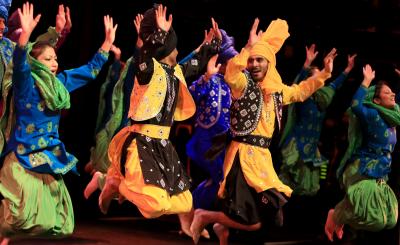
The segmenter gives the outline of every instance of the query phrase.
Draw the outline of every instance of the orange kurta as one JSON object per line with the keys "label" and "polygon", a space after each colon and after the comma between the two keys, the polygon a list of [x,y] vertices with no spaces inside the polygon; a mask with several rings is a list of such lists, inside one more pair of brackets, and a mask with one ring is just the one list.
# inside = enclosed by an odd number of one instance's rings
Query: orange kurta
{"label": "orange kurta", "polygon": [[[125,141],[128,137],[133,132],[145,135],[154,139],[163,139],[167,140],[169,137],[170,127],[150,124],[135,124],[137,125],[127,126],[115,135],[109,146],[108,152],[111,163],[107,173],[107,178],[116,178],[120,180],[119,191],[122,196],[136,205],[144,217],[149,218],[155,218],[165,214],[182,213],[189,212],[192,207],[192,197],[190,191],[186,190],[176,195],[170,195],[166,190],[151,184],[147,184],[143,177],[137,145],[136,138],[131,142],[127,149],[127,157],[125,163],[120,163],[121,155]],[[167,81],[165,71],[154,58],[154,72],[150,83],[145,85],[141,85],[135,80],[134,90],[131,96],[131,107],[129,113],[129,117],[136,121],[143,121],[154,117],[161,109],[164,103],[167,86]],[[178,121],[187,119],[193,115],[195,111],[195,104],[188,90],[180,67],[176,65],[174,74],[180,81],[176,108],[174,112],[174,120]],[[120,171],[120,164],[125,164],[125,175],[122,175]]]}

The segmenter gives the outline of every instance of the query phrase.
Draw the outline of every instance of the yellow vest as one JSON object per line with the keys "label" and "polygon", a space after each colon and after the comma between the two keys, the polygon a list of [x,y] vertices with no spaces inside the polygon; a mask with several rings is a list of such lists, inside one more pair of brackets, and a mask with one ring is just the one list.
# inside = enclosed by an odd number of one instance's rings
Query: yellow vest
{"label": "yellow vest", "polygon": [[[153,58],[154,70],[153,74],[149,83],[145,85],[140,85],[135,77],[135,79],[133,92],[130,98],[130,108],[128,117],[136,121],[142,121],[150,119],[156,116],[160,112],[165,100],[167,89],[167,82],[166,73],[159,62]],[[177,105],[174,114],[174,120],[178,121],[182,121],[187,119],[194,115],[196,109],[194,101],[188,89],[180,66],[176,65],[174,69],[174,75],[179,79],[179,89]]]}

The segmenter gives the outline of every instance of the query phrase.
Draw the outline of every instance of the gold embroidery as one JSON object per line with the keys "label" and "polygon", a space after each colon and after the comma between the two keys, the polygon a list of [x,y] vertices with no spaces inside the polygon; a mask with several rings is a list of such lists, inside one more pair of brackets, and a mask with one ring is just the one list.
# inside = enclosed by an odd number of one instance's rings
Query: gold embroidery
{"label": "gold embroidery", "polygon": [[35,153],[29,154],[29,161],[32,166],[35,167],[46,164],[52,165],[52,164],[49,157],[44,153],[42,152],[39,152]]}
{"label": "gold embroidery", "polygon": [[27,131],[25,132],[29,134],[33,133],[34,129],[35,131],[35,125],[33,123],[29,123],[31,124],[28,124],[25,130]]}

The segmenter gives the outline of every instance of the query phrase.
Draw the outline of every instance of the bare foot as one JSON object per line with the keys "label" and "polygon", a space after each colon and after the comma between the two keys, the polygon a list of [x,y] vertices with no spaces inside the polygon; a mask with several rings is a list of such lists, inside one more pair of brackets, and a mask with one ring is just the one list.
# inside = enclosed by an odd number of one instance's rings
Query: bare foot
{"label": "bare foot", "polygon": [[335,229],[336,236],[341,240],[343,237],[343,233],[344,233],[343,229],[344,225],[343,224],[341,225],[337,225]]}
{"label": "bare foot", "polygon": [[111,200],[117,197],[118,197],[119,193],[118,194],[119,185],[120,181],[114,178],[112,179],[108,179],[107,178],[106,183],[99,197],[99,207],[102,213],[105,214],[107,213]]}
{"label": "bare foot", "polygon": [[190,226],[192,221],[193,215],[192,211],[188,212],[190,213],[179,213],[178,215],[181,227],[182,234],[183,233],[187,235],[187,236],[192,237],[192,233],[190,230]]}
{"label": "bare foot", "polygon": [[210,239],[210,236],[208,230],[204,228],[200,234],[201,236],[207,239]]}
{"label": "bare foot", "polygon": [[205,221],[202,214],[205,211],[201,209],[196,209],[194,213],[194,217],[192,223],[190,227],[190,230],[192,234],[192,238],[195,244],[197,244],[199,240],[201,231],[203,230],[206,225]]}
{"label": "bare foot", "polygon": [[213,226],[213,229],[218,238],[220,242],[220,245],[226,245],[228,244],[229,230],[228,228],[221,224],[217,223],[216,222]]}
{"label": "bare foot", "polygon": [[336,225],[333,220],[334,209],[330,209],[328,213],[327,219],[325,225],[325,233],[330,241],[333,242],[333,234],[335,230],[336,226]]}
{"label": "bare foot", "polygon": [[5,237],[0,237],[0,245],[8,245],[10,240],[9,238]]}
{"label": "bare foot", "polygon": [[96,171],[93,175],[93,176],[91,180],[86,187],[84,191],[84,196],[87,200],[93,192],[99,188],[98,181],[99,177],[103,174],[100,172]]}

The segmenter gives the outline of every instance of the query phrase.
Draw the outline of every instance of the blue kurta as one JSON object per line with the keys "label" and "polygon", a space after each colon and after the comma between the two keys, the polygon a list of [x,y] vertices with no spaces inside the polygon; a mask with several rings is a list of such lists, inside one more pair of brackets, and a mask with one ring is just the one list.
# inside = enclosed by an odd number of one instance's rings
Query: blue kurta
{"label": "blue kurta", "polygon": [[396,141],[396,131],[395,127],[390,127],[384,120],[376,109],[364,106],[362,102],[367,92],[367,88],[360,87],[357,91],[353,99],[352,110],[353,112],[359,119],[363,136],[362,146],[356,150],[351,159],[350,162],[352,162],[356,159],[360,159],[359,173],[372,178],[380,178],[387,177],[387,175],[390,171],[391,159],[392,161],[391,154],[393,152]]}
{"label": "blue kurta", "polygon": [[[318,148],[323,122],[325,117],[326,111],[332,100],[336,90],[340,87],[348,75],[343,71],[335,80],[328,85],[316,91],[313,95],[303,102],[294,104],[289,109],[289,118],[283,136],[281,149],[282,155],[282,163],[280,171],[280,177],[283,182],[294,189],[294,193],[300,195],[315,195],[318,191],[320,187],[319,183],[321,170],[319,166],[328,164],[328,159],[321,155]],[[294,82],[304,80],[308,74],[307,70],[303,68]]]}
{"label": "blue kurta", "polygon": [[353,228],[377,232],[383,229],[391,229],[396,225],[398,217],[398,204],[396,196],[392,189],[386,183],[387,176],[390,171],[391,157],[396,141],[396,133],[395,128],[388,125],[377,109],[364,105],[363,102],[368,90],[364,87],[360,86],[353,98],[351,109],[360,124],[357,128],[361,129],[362,137],[361,146],[357,147],[348,162],[342,175],[341,176],[346,194],[342,201],[335,206],[333,219],[336,224],[348,224]]}
{"label": "blue kurta", "polygon": [[[64,144],[60,141],[58,132],[60,116],[60,111],[53,111],[47,108],[31,74],[31,70],[27,60],[27,50],[16,47],[14,54],[14,69],[13,78],[14,100],[16,119],[16,126],[10,137],[5,154],[13,151],[21,164],[25,168],[35,172],[48,173],[64,174],[71,170],[77,173],[76,167],[77,159],[72,155],[66,152]],[[70,92],[86,84],[90,81],[94,80],[103,65],[107,60],[107,55],[98,51],[89,63],[78,68],[64,71],[58,74],[57,77],[65,86],[69,92]]]}
{"label": "blue kurta", "polygon": [[225,82],[222,74],[215,74],[208,82],[203,82],[202,76],[190,86],[190,91],[196,103],[196,115],[195,130],[193,135],[187,145],[187,154],[194,162],[210,176],[212,183],[206,184],[207,180],[199,185],[192,193],[194,201],[194,207],[207,209],[211,208],[212,204],[216,200],[219,183],[223,177],[223,164],[225,151],[221,153],[215,160],[211,161],[206,159],[204,155],[210,148],[212,144],[212,138],[216,135],[229,131],[231,95],[229,86]]}
{"label": "blue kurta", "polygon": [[[294,127],[292,133],[288,139],[289,140],[293,137],[296,139],[297,149],[300,155],[300,159],[304,162],[311,162],[316,166],[317,166],[326,161],[319,153],[318,149],[317,149],[320,137],[323,122],[326,113],[326,109],[332,100],[332,97],[319,96],[321,95],[323,90],[319,89],[309,98],[305,102],[295,104],[296,116],[295,126]],[[341,87],[347,76],[347,74],[343,72],[332,82],[327,86],[334,91]],[[326,87],[322,89],[327,89]]]}

